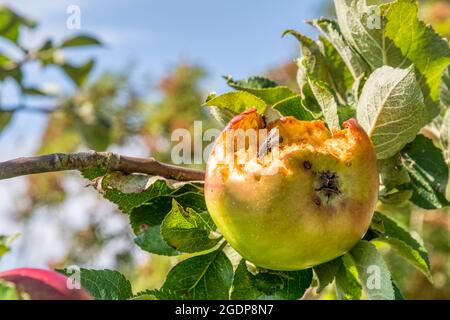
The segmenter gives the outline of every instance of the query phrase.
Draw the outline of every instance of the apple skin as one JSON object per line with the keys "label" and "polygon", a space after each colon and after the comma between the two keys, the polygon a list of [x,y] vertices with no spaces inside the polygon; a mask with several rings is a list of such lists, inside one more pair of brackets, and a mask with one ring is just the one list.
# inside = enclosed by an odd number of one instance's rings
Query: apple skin
{"label": "apple skin", "polygon": [[0,273],[0,279],[10,282],[15,284],[20,291],[29,295],[31,300],[93,300],[92,296],[86,292],[83,288],[79,289],[69,289],[67,286],[67,277],[59,273],[50,270],[30,268],[18,268],[6,271]]}
{"label": "apple skin", "polygon": [[[208,210],[222,235],[242,257],[260,267],[274,270],[287,271],[308,268],[331,260],[350,250],[366,233],[372,218],[378,196],[379,176],[375,151],[372,143],[363,129],[352,119],[346,122],[343,130],[333,130],[333,134],[327,129],[322,121],[301,121],[291,117],[285,117],[267,125],[268,128],[277,127],[284,141],[280,145],[280,169],[276,174],[265,175],[254,169],[234,169],[232,173],[228,167],[218,163],[218,155],[224,147],[223,137],[226,132],[236,129],[263,128],[265,124],[255,110],[250,110],[233,118],[216,141],[208,160],[205,181],[205,197]],[[329,193],[319,190],[324,174],[333,173],[340,193]],[[293,146],[289,151],[282,151],[283,143]],[[324,148],[323,141],[327,141],[330,147]],[[307,147],[301,147],[306,142]]]}

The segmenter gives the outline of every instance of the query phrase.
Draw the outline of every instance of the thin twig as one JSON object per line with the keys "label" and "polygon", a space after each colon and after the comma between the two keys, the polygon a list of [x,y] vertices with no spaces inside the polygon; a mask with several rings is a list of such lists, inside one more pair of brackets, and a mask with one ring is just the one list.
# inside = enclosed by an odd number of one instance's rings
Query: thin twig
{"label": "thin twig", "polygon": [[25,105],[17,105],[15,106],[11,106],[7,107],[3,106],[0,106],[0,112],[27,112],[46,113],[51,113],[59,109],[59,107],[57,106],[43,107],[33,107]]}
{"label": "thin twig", "polygon": [[152,158],[140,158],[120,155],[110,152],[101,152],[89,151],[69,154],[59,153],[38,156],[18,158],[0,163],[0,180],[26,175],[50,172],[73,170],[83,171],[89,169],[101,169],[107,172],[116,171],[120,171],[126,173],[142,173],[161,176],[170,179],[181,181],[200,181],[204,179],[204,171],[176,166],[159,162]]}

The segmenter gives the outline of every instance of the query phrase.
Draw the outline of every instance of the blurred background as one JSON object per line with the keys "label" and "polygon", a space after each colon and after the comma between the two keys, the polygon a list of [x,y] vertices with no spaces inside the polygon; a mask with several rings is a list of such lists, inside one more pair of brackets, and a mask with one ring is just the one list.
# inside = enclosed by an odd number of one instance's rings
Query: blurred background
{"label": "blurred background", "polygon": [[[194,120],[203,120],[203,129],[218,126],[201,106],[210,91],[220,93],[227,90],[223,75],[231,75],[237,79],[255,75],[265,75],[296,90],[296,67],[292,60],[298,56],[298,44],[292,39],[280,39],[284,30],[293,28],[310,37],[316,37],[314,30],[302,22],[306,19],[322,16],[334,16],[332,1],[304,0],[280,0],[276,5],[270,0],[228,1],[123,1],[90,0],[58,1],[11,0],[0,2],[0,161],[36,154],[85,150],[108,150],[134,156],[153,156],[162,161],[170,162],[171,132],[178,127],[192,129]],[[17,267],[36,267],[53,268],[74,265],[90,268],[104,268],[117,269],[132,279],[135,290],[160,287],[168,270],[176,263],[176,258],[151,255],[139,249],[134,243],[127,217],[119,212],[116,206],[101,198],[78,173],[65,172],[31,176],[0,181],[0,234],[22,234],[13,242],[12,250],[0,260],[0,271]],[[440,210],[426,212],[407,206],[391,213],[401,223],[423,237],[430,256],[435,286],[391,252],[385,252],[389,264],[401,265],[399,275],[393,275],[407,298],[450,299],[450,215]],[[442,35],[450,39],[450,0],[423,0],[420,7],[420,15]],[[334,298],[329,289],[320,298]],[[312,293],[308,298],[319,298]]]}

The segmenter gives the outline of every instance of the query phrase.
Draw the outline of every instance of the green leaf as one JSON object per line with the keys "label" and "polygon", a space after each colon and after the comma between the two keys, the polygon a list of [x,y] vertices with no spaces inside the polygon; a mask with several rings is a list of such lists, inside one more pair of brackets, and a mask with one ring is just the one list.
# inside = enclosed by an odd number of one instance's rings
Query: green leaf
{"label": "green leaf", "polygon": [[277,87],[277,83],[269,79],[259,76],[253,76],[246,79],[240,80],[233,80],[232,76],[227,76],[225,77],[224,77],[230,87],[234,88],[238,90],[249,89],[263,89],[268,88]]}
{"label": "green leaf", "polygon": [[83,86],[86,82],[89,75],[89,74],[94,66],[94,59],[90,59],[86,62],[78,66],[75,66],[71,64],[67,63],[62,64],[61,67],[67,75],[74,83],[77,87],[79,87]]}
{"label": "green leaf", "polygon": [[188,300],[228,300],[233,277],[233,271],[232,264],[222,250],[219,249],[210,253],[190,258],[179,263],[171,270],[167,276],[166,280],[161,289],[162,291],[166,290],[171,292],[175,295],[177,299]]}
{"label": "green leaf", "polygon": [[354,260],[362,286],[367,297],[371,300],[394,300],[395,296],[390,273],[382,257],[379,253],[374,245],[367,241],[361,239],[357,244],[350,252],[350,253]]}
{"label": "green leaf", "polygon": [[381,8],[377,5],[383,1],[370,1],[376,5],[368,5],[366,0],[355,1],[353,0],[334,0],[338,22],[341,31],[344,37],[348,42],[365,60],[372,70],[374,70],[384,65],[388,65],[401,67],[404,59],[396,46],[388,39],[384,38],[386,20],[381,17]]}
{"label": "green leaf", "polygon": [[309,110],[303,106],[302,98],[298,95],[291,97],[287,98],[273,105],[273,109],[277,110],[279,112],[284,116],[292,116],[300,120],[304,120],[308,121],[315,120],[316,116]]}
{"label": "green leaf", "polygon": [[209,212],[199,213],[189,208],[185,210],[173,199],[171,212],[165,217],[161,225],[161,233],[164,240],[172,247],[181,252],[193,253],[202,251],[213,248],[220,240],[218,237],[214,238],[210,237],[216,228],[212,227],[213,223],[208,213]]}
{"label": "green leaf", "polygon": [[378,159],[385,159],[391,157],[404,147],[405,145],[413,140],[418,132],[426,123],[425,107],[422,94],[416,80],[415,72],[413,67],[406,69],[397,69],[385,66],[374,71],[367,80],[363,88],[357,107],[357,120],[366,131],[370,137],[375,147]]}
{"label": "green leaf", "polygon": [[[238,114],[237,113],[227,109],[219,107],[213,106],[209,106],[209,110],[213,118],[220,124],[224,126],[234,117]],[[207,102],[209,101],[208,99]]]}
{"label": "green leaf", "polygon": [[355,80],[359,78],[368,73],[368,66],[358,53],[349,45],[342,35],[338,25],[335,21],[330,20],[328,19],[322,18],[307,22],[318,29],[322,34],[326,40],[330,42],[341,57],[350,72]]}
{"label": "green leaf", "polygon": [[394,290],[395,300],[405,300],[405,297],[404,296],[396,284],[394,282],[392,283]]}
{"label": "green leaf", "polygon": [[8,125],[12,118],[13,112],[4,111],[0,111],[0,134],[4,128]]}
{"label": "green leaf", "polygon": [[13,300],[28,300],[29,298],[27,294],[19,292],[17,288],[14,283],[8,282],[0,279],[0,301]]}
{"label": "green leaf", "polygon": [[92,45],[98,46],[103,44],[99,41],[99,40],[92,36],[88,35],[80,34],[82,35],[76,35],[71,37],[64,40],[63,41],[59,47],[62,48],[76,47],[85,46],[94,46]]}
{"label": "green leaf", "polygon": [[430,282],[432,282],[432,276],[429,268],[428,261],[422,257],[421,253],[408,245],[404,242],[398,239],[394,238],[387,237],[377,238],[370,241],[376,245],[380,243],[384,243],[389,245],[392,248],[400,255],[420,271],[427,277]]}
{"label": "green leaf", "polygon": [[[156,196],[144,204],[132,210],[130,214],[130,222],[136,235],[135,242],[138,245],[144,250],[155,254],[172,256],[180,253],[165,242],[161,233],[161,225],[165,217],[172,210],[172,201],[175,200],[185,208],[190,208],[195,211],[200,212],[205,221],[208,220],[206,206],[203,194],[190,191],[181,194],[177,194],[177,192],[188,189],[185,186],[173,191],[170,195]],[[213,225],[209,227],[216,229]]]}
{"label": "green leaf", "polygon": [[406,146],[401,152],[402,161],[404,166],[408,172],[411,179],[410,187],[412,188],[413,192],[411,200],[413,203],[425,209],[441,208],[450,205],[445,196],[445,189],[447,185],[449,170],[442,154],[441,150],[434,146],[433,141],[422,135],[418,135],[415,140]]}
{"label": "green leaf", "polygon": [[160,289],[159,290],[155,289],[151,289],[140,292],[134,296],[131,300],[179,300],[179,296],[177,293],[170,290]]}
{"label": "green leaf", "polygon": [[206,206],[204,198],[202,185],[200,183],[184,182],[179,182],[162,178],[162,177],[139,174],[126,174],[115,172],[110,173],[99,179],[95,179],[95,184],[98,191],[102,193],[105,198],[117,204],[122,212],[130,215],[130,223],[136,235],[135,243],[146,251],[162,255],[176,255],[180,253],[168,245],[163,239],[160,230],[160,226],[166,215],[171,211],[173,198],[185,208],[190,208],[201,213],[206,211]]}
{"label": "green leaf", "polygon": [[352,258],[349,254],[346,254],[337,260],[339,264],[335,277],[336,285],[336,289],[337,295],[339,299],[350,300],[359,300],[361,297],[362,287],[358,280],[358,272],[355,263]]}
{"label": "green leaf", "polygon": [[[311,75],[315,79],[325,82],[329,81],[328,67],[320,47],[315,41],[305,36],[294,30],[287,30],[283,32],[283,36],[288,34],[292,35],[298,40],[301,45],[301,55],[302,55],[300,63],[306,67],[306,73]],[[300,83],[300,88],[304,87]]]}
{"label": "green leaf", "polygon": [[309,84],[312,91],[316,99],[322,110],[322,112],[329,129],[336,128],[340,128],[339,122],[338,111],[338,106],[331,88],[325,83],[309,78]]}
{"label": "green leaf", "polygon": [[314,272],[315,272],[318,279],[318,286],[316,291],[319,293],[327,286],[333,282],[340,266],[342,262],[339,260],[342,258],[338,258],[331,261],[313,267]]}
{"label": "green leaf", "polygon": [[410,181],[409,175],[406,169],[402,164],[402,160],[399,153],[387,159],[378,160],[378,165],[379,167],[381,180],[383,184],[387,191],[389,191],[395,188],[400,185],[409,183]]}
{"label": "green leaf", "polygon": [[307,288],[311,285],[312,277],[312,269],[286,272],[282,271],[261,270],[255,275],[248,271],[245,260],[241,260],[235,272],[233,283],[233,290],[231,295],[231,299],[238,300],[292,300],[299,299],[305,292]]}
{"label": "green leaf", "polygon": [[[105,198],[118,205],[120,210],[128,214],[135,208],[144,204],[152,199],[157,197],[171,194],[192,185],[190,182],[180,182],[163,178],[163,177],[140,174],[126,174],[118,172],[113,172],[106,175],[100,179],[95,181],[96,187],[99,192],[102,193]],[[198,186],[198,191],[202,190],[201,186]]]}
{"label": "green leaf", "polygon": [[146,227],[143,231],[139,232],[134,240],[135,243],[143,250],[152,253],[160,255],[173,256],[180,254],[180,252],[175,249],[167,244],[162,237],[161,232],[161,225],[150,226]]}
{"label": "green leaf", "polygon": [[16,233],[8,236],[4,235],[0,235],[0,258],[5,254],[10,251],[10,247],[11,243],[21,234]]}
{"label": "green leaf", "polygon": [[415,66],[427,109],[428,119],[430,120],[438,114],[438,103],[440,95],[441,79],[443,73],[447,68],[450,63],[450,50],[448,41],[435,32],[431,27],[418,19],[418,5],[416,0],[399,0],[382,5],[381,8],[382,14],[387,20],[384,32],[385,37],[391,41],[393,45],[400,50],[405,60],[405,64],[399,65],[402,67],[408,66],[407,61]]}
{"label": "green leaf", "polygon": [[55,63],[55,55],[58,51],[54,46],[53,42],[50,38],[44,42],[44,44],[37,50],[36,54],[36,58],[41,62],[43,66],[47,66]]}
{"label": "green leaf", "polygon": [[5,6],[0,6],[0,36],[9,40],[16,44],[18,44],[21,27],[32,28],[36,26],[35,22],[29,19],[24,18],[23,16],[19,15],[9,8]]}
{"label": "green leaf", "polygon": [[[88,291],[96,300],[122,300],[131,298],[133,295],[130,282],[119,272],[111,270],[94,270],[81,268],[79,271],[80,273],[78,278],[82,287]],[[74,271],[70,269],[61,269],[57,271],[69,277],[74,275]]]}
{"label": "green leaf", "polygon": [[349,105],[339,105],[337,111],[338,113],[339,123],[342,128],[343,123],[351,118],[355,118],[356,116],[356,110],[353,106]]}
{"label": "green leaf", "polygon": [[345,102],[347,94],[352,89],[353,79],[352,75],[341,57],[338,52],[334,47],[324,36],[319,37],[320,41],[318,43],[321,48],[323,54],[326,62],[330,80],[332,86],[337,93],[341,96],[344,101],[340,101],[341,103]]}
{"label": "green leaf", "polygon": [[110,117],[106,115],[101,112],[96,111],[84,114],[83,113],[83,117],[78,117],[77,119],[76,126],[88,148],[93,150],[100,151],[104,151],[108,148],[112,141],[112,125]]}
{"label": "green leaf", "polygon": [[375,212],[373,219],[379,220],[383,224],[383,229],[382,233],[379,233],[379,236],[382,236],[399,239],[420,253],[423,258],[429,266],[428,255],[426,249],[415,239],[403,228],[399,226],[397,222],[383,214],[378,212]]}
{"label": "green leaf", "polygon": [[266,107],[266,103],[261,99],[250,93],[243,91],[238,91],[236,92],[230,92],[216,97],[204,103],[204,105],[209,107],[213,106],[225,109],[235,114],[238,114],[255,107],[258,113],[262,113]]}
{"label": "green leaf", "polygon": [[[292,90],[285,86],[278,86],[273,82],[267,79],[259,77],[252,77],[248,79],[235,81],[230,75],[230,77],[226,77],[227,83],[229,86],[241,92],[247,92],[259,98],[267,104],[271,105],[276,103],[284,99],[296,95]],[[257,110],[260,111],[258,108],[257,106]]]}

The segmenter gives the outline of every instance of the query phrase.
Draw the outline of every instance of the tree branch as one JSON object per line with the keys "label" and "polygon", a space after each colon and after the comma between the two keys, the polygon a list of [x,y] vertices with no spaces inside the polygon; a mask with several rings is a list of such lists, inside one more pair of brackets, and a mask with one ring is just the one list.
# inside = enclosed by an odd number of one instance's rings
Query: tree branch
{"label": "tree branch", "polygon": [[32,107],[25,105],[18,105],[16,106],[10,106],[8,107],[4,106],[0,106],[0,111],[3,112],[13,113],[14,112],[32,112],[48,114],[53,112],[60,108],[58,106],[42,107]]}
{"label": "tree branch", "polygon": [[159,162],[152,158],[140,158],[125,156],[109,152],[100,152],[91,151],[69,154],[58,153],[39,156],[27,157],[18,158],[0,163],[0,180],[26,175],[41,173],[73,170],[100,169],[108,172],[115,171],[120,171],[126,173],[142,173],[161,176],[170,179],[181,181],[200,181],[204,179],[204,171],[181,167],[167,164]]}

